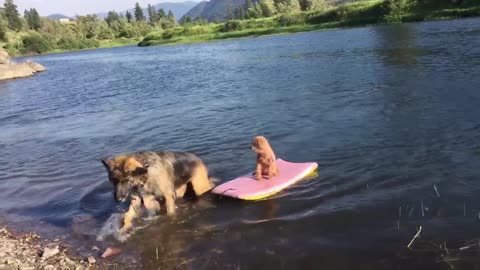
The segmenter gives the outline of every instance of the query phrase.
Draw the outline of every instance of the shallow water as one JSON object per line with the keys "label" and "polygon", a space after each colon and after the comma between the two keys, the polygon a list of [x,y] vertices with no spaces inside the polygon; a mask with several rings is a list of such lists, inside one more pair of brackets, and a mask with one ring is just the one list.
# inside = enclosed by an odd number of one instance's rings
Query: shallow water
{"label": "shallow water", "polygon": [[[190,269],[388,269],[396,268],[449,269],[449,264],[467,269],[480,267],[476,249],[454,251],[480,235],[479,197],[480,155],[480,78],[480,19],[372,27],[237,40],[204,44],[145,48],[129,47],[33,57],[48,68],[48,72],[26,79],[0,83],[0,215],[20,228],[38,230],[46,234],[64,233],[86,248],[95,243],[95,233],[108,218],[126,207],[115,203],[100,158],[122,152],[167,149],[192,151],[204,159],[213,175],[225,181],[252,170],[255,158],[248,148],[253,135],[266,134],[279,157],[293,161],[318,161],[319,177],[302,182],[271,199],[253,203],[204,196],[199,202],[180,202],[178,216],[172,219],[161,217],[134,235],[124,244],[109,242],[130,251],[145,269],[171,268]],[[423,233],[410,250],[406,248],[419,225]],[[87,216],[84,226],[73,224],[73,217]],[[445,262],[443,255],[453,257],[460,261]],[[445,242],[450,252],[439,246]]]}

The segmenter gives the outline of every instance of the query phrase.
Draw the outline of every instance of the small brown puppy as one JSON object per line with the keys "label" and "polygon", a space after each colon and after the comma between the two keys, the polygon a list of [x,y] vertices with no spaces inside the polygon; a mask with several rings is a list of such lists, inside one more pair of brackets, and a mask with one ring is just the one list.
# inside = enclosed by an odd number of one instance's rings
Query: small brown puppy
{"label": "small brown puppy", "polygon": [[187,184],[191,184],[193,190],[196,196],[200,196],[212,189],[215,185],[213,179],[208,176],[208,169],[200,158],[191,153],[183,152],[139,152],[135,153],[120,155],[110,158],[102,160],[114,189],[114,196],[117,201],[125,201],[129,196],[131,200],[129,210],[124,214],[123,221],[122,231],[128,231],[132,226],[132,221],[139,216],[143,205],[147,210],[156,212],[160,210],[159,200],[165,199],[166,208],[167,214],[171,215],[175,213],[175,200],[179,197],[183,197],[186,191]]}
{"label": "small brown puppy", "polygon": [[279,174],[279,170],[276,164],[276,157],[267,139],[263,136],[258,136],[254,138],[254,139],[251,145],[251,149],[257,154],[257,163],[255,175],[257,180],[261,180],[263,176],[269,179]]}

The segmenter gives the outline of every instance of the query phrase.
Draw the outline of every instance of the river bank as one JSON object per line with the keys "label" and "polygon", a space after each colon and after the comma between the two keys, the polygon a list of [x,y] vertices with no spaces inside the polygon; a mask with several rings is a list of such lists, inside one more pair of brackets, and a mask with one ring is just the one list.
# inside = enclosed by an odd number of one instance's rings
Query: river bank
{"label": "river bank", "polygon": [[[10,228],[0,225],[0,269],[10,270],[11,269],[27,270],[40,269],[50,270],[59,269],[73,269],[77,270],[88,269],[119,269],[134,268],[134,264],[123,262],[117,262],[109,258],[105,259],[101,251],[97,247],[93,246],[90,253],[84,256],[76,254],[73,247],[67,243],[66,238],[44,239],[36,233],[32,232],[26,233],[18,233]],[[121,250],[117,249],[110,249],[107,257],[118,255]]]}
{"label": "river bank", "polygon": [[18,269],[22,270],[45,269],[88,269],[90,265],[94,265],[93,256],[89,261],[68,254],[68,246],[63,245],[58,239],[53,241],[43,240],[35,233],[30,233],[22,235],[16,235],[6,228],[0,226],[0,269]]}
{"label": "river bank", "polygon": [[[31,52],[27,53],[23,53],[17,50],[7,50],[12,57],[21,57],[41,55],[62,54],[60,53],[76,52],[92,50],[101,49],[117,48],[118,47],[134,46],[138,45],[140,39],[116,39],[118,40],[101,41],[98,46],[94,47],[90,47],[74,49],[55,49],[40,53]],[[0,44],[0,48],[6,44]]]}
{"label": "river bank", "polygon": [[421,7],[393,15],[385,8],[386,1],[380,0],[367,1],[350,3],[326,9],[322,11],[306,12],[291,14],[284,14],[273,17],[244,20],[232,20],[225,23],[194,26],[185,26],[163,31],[155,31],[148,34],[138,45],[143,46],[199,43],[220,40],[283,34],[343,28],[361,27],[371,25],[427,21],[444,20],[480,16],[480,4],[469,2],[463,5],[451,6]]}

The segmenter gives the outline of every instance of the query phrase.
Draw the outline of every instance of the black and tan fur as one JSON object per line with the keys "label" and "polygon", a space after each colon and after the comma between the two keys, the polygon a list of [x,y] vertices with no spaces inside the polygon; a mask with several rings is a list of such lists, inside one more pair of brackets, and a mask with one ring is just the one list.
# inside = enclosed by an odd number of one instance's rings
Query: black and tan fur
{"label": "black and tan fur", "polygon": [[159,201],[165,198],[165,202],[167,214],[171,215],[175,213],[175,200],[179,197],[183,197],[187,188],[187,184],[191,184],[193,190],[196,196],[200,196],[214,187],[213,180],[208,177],[208,169],[200,158],[191,153],[183,152],[137,152],[137,153],[121,155],[111,158],[101,160],[107,170],[109,179],[114,187],[114,196],[117,201],[125,201],[130,195],[131,201],[129,209],[124,215],[122,231],[128,231],[132,226],[132,222],[140,214],[142,205],[148,210],[158,212],[161,208]]}

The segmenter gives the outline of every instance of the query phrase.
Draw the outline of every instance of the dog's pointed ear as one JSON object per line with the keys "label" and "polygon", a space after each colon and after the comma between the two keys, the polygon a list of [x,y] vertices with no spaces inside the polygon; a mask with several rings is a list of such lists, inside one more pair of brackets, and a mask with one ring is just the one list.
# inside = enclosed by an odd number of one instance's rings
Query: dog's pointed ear
{"label": "dog's pointed ear", "polygon": [[131,174],[139,175],[147,173],[148,169],[148,164],[144,165],[137,160],[133,157],[131,157],[127,159],[124,165],[124,171],[128,173],[133,173]]}
{"label": "dog's pointed ear", "polygon": [[112,166],[112,160],[111,160],[107,158],[102,158],[101,161],[103,165],[104,165],[107,170],[111,170]]}

